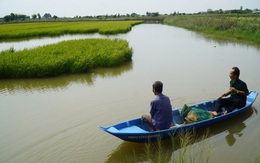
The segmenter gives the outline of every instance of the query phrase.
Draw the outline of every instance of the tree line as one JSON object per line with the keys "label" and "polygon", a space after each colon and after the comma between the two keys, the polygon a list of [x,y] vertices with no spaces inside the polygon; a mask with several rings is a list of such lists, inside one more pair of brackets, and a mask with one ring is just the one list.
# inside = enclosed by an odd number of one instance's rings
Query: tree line
{"label": "tree line", "polygon": [[217,10],[208,9],[207,12],[209,14],[252,14],[257,13],[258,10],[259,12],[259,9],[253,9],[255,10],[247,9],[243,10],[243,9],[242,5],[240,9],[226,10],[225,11],[221,9]]}
{"label": "tree line", "polygon": [[[68,18],[64,17],[59,19],[92,19],[103,20],[112,19],[125,18],[129,19],[134,18],[153,17],[158,17],[162,15],[158,12],[146,12],[146,15],[140,15],[136,13],[134,13],[123,15],[117,14],[111,15],[107,15],[87,16],[76,16],[73,18]],[[42,16],[38,13],[31,16],[29,16],[21,14],[16,14],[12,13],[9,15],[4,16],[4,18],[0,19],[0,23],[1,21],[6,22],[13,22],[31,20],[52,19],[56,20],[59,17],[55,15],[53,16],[52,17],[50,13],[46,13]],[[226,10],[225,11],[221,9],[217,10],[208,9],[208,10],[203,12],[193,13],[194,14],[260,14],[260,10],[258,9],[250,10],[252,9],[247,9],[243,10],[243,8],[241,5],[240,9]],[[169,14],[170,15],[185,15],[188,13],[182,13],[174,11],[174,12]],[[167,15],[169,15],[168,14],[164,14]]]}
{"label": "tree line", "polygon": [[9,15],[4,16],[4,20],[5,22],[18,21],[24,21],[26,19],[30,19],[30,17],[26,15],[20,14],[16,14],[12,13]]}
{"label": "tree line", "polygon": [[43,17],[38,13],[37,14],[33,14],[31,17],[23,14],[16,14],[12,13],[9,15],[4,16],[3,21],[6,22],[21,21],[29,20],[31,19],[36,20],[34,19],[39,19],[39,20],[43,18],[47,19],[54,18],[52,19],[56,19],[59,17],[55,15],[53,16],[52,17],[50,13],[45,13]]}
{"label": "tree line", "polygon": [[[149,17],[157,17],[159,16],[159,12],[146,12],[146,15],[140,15],[136,13],[134,13],[123,15],[118,14],[110,15],[106,15],[88,16],[76,16],[73,18],[68,18],[64,17],[59,19],[91,19],[104,20],[109,19],[126,18],[132,18]],[[33,20],[39,20],[43,19],[46,20],[55,19],[55,20],[60,17],[55,15],[53,16],[52,17],[50,13],[46,13],[42,16],[38,13],[39,14],[34,14],[30,16],[25,15],[21,14],[16,14],[12,13],[9,15],[4,16],[3,21],[6,22],[15,22]],[[1,19],[0,17],[0,21],[1,23]]]}

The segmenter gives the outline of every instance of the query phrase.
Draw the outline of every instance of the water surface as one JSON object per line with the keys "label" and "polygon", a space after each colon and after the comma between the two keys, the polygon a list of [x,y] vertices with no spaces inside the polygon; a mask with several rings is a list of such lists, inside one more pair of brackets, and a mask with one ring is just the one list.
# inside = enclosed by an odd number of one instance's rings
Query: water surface
{"label": "water surface", "polygon": [[[22,79],[0,80],[0,162],[106,162],[147,161],[143,156],[144,145],[140,144],[124,142],[98,129],[99,125],[106,126],[137,117],[149,112],[149,103],[154,97],[151,86],[155,80],[161,80],[164,84],[164,93],[170,97],[173,108],[181,107],[185,104],[192,104],[217,98],[229,88],[229,71],[234,66],[238,66],[242,72],[240,78],[246,82],[250,90],[260,90],[260,77],[258,73],[260,69],[260,50],[253,46],[243,44],[217,41],[207,39],[193,32],[179,28],[163,25],[144,24],[133,27],[128,34],[113,36],[101,36],[96,34],[89,36],[63,36],[67,39],[75,39],[89,37],[99,37],[112,38],[117,37],[128,40],[134,51],[132,61],[117,68],[99,69],[86,74],[63,75],[59,77],[43,79]],[[243,115],[210,127],[210,138],[193,143],[200,145],[207,142],[214,150],[211,160],[213,162],[238,162],[253,161],[259,156],[260,146],[259,136],[260,132],[259,117],[257,113],[260,107],[260,103],[258,99],[250,111]],[[53,43],[61,39],[60,38],[46,38],[34,45],[35,41],[24,41],[16,43],[0,43],[0,47],[8,48],[13,47],[17,50],[41,45],[46,43],[46,39]],[[166,140],[164,148],[171,158],[176,151],[170,147],[170,140]],[[203,134],[203,130],[198,132]]]}

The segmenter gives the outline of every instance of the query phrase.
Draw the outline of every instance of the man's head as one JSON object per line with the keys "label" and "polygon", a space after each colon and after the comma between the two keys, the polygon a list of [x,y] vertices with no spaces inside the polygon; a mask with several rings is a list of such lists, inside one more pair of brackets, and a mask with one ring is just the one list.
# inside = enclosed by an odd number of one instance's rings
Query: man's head
{"label": "man's head", "polygon": [[240,75],[240,71],[238,67],[233,67],[230,72],[230,76],[229,74],[231,80],[235,80],[238,79]]}
{"label": "man's head", "polygon": [[155,81],[152,86],[153,88],[154,95],[155,94],[162,93],[163,89],[163,83],[159,81]]}

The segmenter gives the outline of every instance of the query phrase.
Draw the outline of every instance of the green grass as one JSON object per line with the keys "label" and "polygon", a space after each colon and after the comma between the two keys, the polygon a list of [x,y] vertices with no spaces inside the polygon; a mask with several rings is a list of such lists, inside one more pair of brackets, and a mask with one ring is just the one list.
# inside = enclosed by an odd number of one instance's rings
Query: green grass
{"label": "green grass", "polygon": [[0,24],[0,40],[16,39],[21,38],[41,37],[46,36],[57,36],[67,34],[90,33],[95,33],[97,32],[101,34],[112,34],[125,33],[131,30],[131,27],[137,24],[139,24],[143,22],[141,21],[91,21],[87,22],[47,22],[27,23],[5,24]]}
{"label": "green grass", "polygon": [[68,73],[81,73],[86,72],[93,68],[102,67],[111,67],[119,65],[126,61],[131,60],[132,54],[132,50],[129,46],[127,41],[118,39],[111,40],[109,39],[83,39],[81,40],[77,40],[65,41],[55,44],[47,45],[39,47],[32,49],[25,49],[21,51],[15,51],[11,49],[0,53],[0,79],[11,78],[21,78],[44,77],[55,76]]}
{"label": "green grass", "polygon": [[[137,143],[133,143],[125,142],[120,145],[118,149],[116,149],[113,153],[109,155],[107,160],[105,162],[111,163],[118,162],[130,163],[135,162],[158,163],[207,163],[218,160],[212,160],[214,155],[214,151],[216,147],[214,147],[214,138],[211,137],[211,131],[205,128],[199,130],[201,131],[196,130],[184,132],[176,135],[173,133],[170,139],[160,140],[159,137],[157,142]],[[253,159],[245,162],[251,163],[259,163],[259,157],[255,158],[257,159],[251,158]]]}
{"label": "green grass", "polygon": [[202,136],[198,136],[195,131],[184,132],[180,134],[171,137],[171,143],[172,149],[170,150],[165,149],[166,144],[164,143],[170,143],[163,140],[163,141],[159,139],[157,142],[149,142],[144,144],[145,159],[147,162],[166,163],[170,162],[177,163],[184,163],[188,162],[199,163],[205,163],[209,162],[213,151],[209,144],[201,143],[199,145],[195,143],[203,140],[209,137],[209,131],[207,130]]}
{"label": "green grass", "polygon": [[253,42],[259,44],[260,42],[260,16],[250,15],[243,16],[235,15],[237,16],[231,15],[186,15],[184,16],[174,16],[166,18],[164,21],[165,24],[172,25],[185,28],[191,30],[201,32],[207,35],[208,36],[216,37],[217,38],[239,40]]}

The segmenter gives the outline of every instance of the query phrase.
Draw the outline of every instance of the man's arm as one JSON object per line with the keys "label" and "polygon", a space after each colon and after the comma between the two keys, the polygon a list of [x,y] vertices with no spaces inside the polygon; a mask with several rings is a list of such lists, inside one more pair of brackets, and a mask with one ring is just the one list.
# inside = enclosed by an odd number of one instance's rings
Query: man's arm
{"label": "man's arm", "polygon": [[225,97],[231,94],[232,91],[230,89],[229,91],[221,95],[221,97]]}
{"label": "man's arm", "polygon": [[242,90],[238,90],[233,87],[231,87],[230,90],[231,92],[229,93],[233,92],[237,92],[235,93],[246,96],[248,95],[248,93]]}
{"label": "man's arm", "polygon": [[155,102],[152,101],[150,104],[150,113],[152,119],[154,117],[155,109]]}

